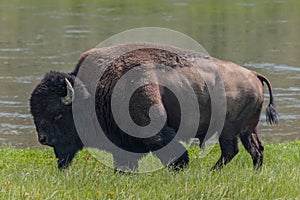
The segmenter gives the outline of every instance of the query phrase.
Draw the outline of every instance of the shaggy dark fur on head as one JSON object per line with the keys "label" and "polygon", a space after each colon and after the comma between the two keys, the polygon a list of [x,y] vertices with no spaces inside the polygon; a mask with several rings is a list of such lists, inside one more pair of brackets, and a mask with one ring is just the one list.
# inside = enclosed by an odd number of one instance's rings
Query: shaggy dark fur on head
{"label": "shaggy dark fur on head", "polygon": [[[63,105],[59,102],[60,98],[66,96],[67,92],[65,80],[66,77],[73,85],[74,81],[74,76],[72,76],[66,73],[59,72],[53,71],[49,71],[51,72],[48,72],[36,87],[32,93],[31,95],[30,102],[30,110],[33,115],[33,116],[41,114],[39,113],[41,112],[45,112],[45,108],[49,108],[49,103],[54,104],[59,104]],[[53,108],[52,106],[51,111]]]}
{"label": "shaggy dark fur on head", "polygon": [[30,102],[30,110],[34,120],[40,143],[46,145],[53,147],[57,158],[58,158],[58,168],[65,168],[72,160],[78,150],[82,149],[83,145],[78,135],[74,124],[72,112],[72,105],[64,105],[61,98],[67,96],[67,87],[65,79],[67,78],[72,85],[74,85],[75,77],[67,73],[58,72],[50,70],[35,88],[31,95]]}

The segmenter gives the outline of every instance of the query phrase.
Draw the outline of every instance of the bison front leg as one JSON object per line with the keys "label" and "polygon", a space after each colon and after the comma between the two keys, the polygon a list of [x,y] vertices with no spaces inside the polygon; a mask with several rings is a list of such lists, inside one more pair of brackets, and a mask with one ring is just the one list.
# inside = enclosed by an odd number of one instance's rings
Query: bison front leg
{"label": "bison front leg", "polygon": [[[164,166],[165,166],[170,170],[179,171],[183,169],[188,165],[189,161],[189,157],[188,152],[182,144],[178,143],[172,148],[172,150],[168,152],[158,153],[154,153],[154,155],[158,157]],[[182,155],[177,155],[176,152],[183,152]]]}
{"label": "bison front leg", "polygon": [[138,154],[135,156],[131,154],[125,155],[123,154],[125,153],[119,154],[115,153],[117,154],[113,154],[114,162],[114,172],[117,173],[117,172],[119,173],[134,172],[138,170],[138,160],[143,156]]}
{"label": "bison front leg", "polygon": [[[189,162],[189,157],[188,152],[186,149],[181,156],[176,159],[172,162],[170,162],[167,166],[169,170],[173,170],[178,171],[183,169],[187,166]],[[182,146],[180,147],[178,148],[185,148]],[[177,145],[182,145],[180,144],[179,144]]]}
{"label": "bison front leg", "polygon": [[189,161],[189,157],[188,152],[184,146],[178,141],[176,141],[174,137],[176,134],[175,130],[167,126],[162,129],[160,133],[155,136],[153,140],[148,141],[147,145],[153,153],[153,154],[159,158],[163,165],[167,167],[169,170],[173,170],[178,171],[184,168],[188,165]]}

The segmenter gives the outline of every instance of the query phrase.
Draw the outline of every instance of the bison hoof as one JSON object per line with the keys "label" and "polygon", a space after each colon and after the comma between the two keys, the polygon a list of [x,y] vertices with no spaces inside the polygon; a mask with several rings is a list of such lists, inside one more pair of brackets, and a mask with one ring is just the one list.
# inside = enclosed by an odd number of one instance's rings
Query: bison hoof
{"label": "bison hoof", "polygon": [[178,158],[178,159],[171,163],[167,166],[169,170],[174,171],[180,171],[188,166],[189,160],[188,152],[186,151],[183,155]]}

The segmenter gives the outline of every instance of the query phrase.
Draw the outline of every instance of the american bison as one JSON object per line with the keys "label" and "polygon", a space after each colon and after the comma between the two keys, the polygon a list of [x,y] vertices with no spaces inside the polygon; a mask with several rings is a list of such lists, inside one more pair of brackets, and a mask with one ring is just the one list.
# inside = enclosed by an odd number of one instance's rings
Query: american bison
{"label": "american bison", "polygon": [[[262,168],[264,148],[257,134],[257,127],[264,102],[263,83],[267,85],[269,93],[269,103],[266,110],[267,121],[271,124],[277,124],[278,114],[274,104],[271,84],[267,78],[256,72],[244,68],[236,64],[211,57],[200,53],[165,45],[145,43],[131,43],[108,47],[92,49],[82,54],[74,70],[69,73],[49,71],[32,92],[30,100],[30,110],[33,117],[38,135],[38,140],[41,144],[53,147],[58,161],[58,169],[66,168],[71,162],[77,152],[86,146],[79,134],[75,124],[72,106],[76,93],[81,93],[88,100],[94,101],[96,117],[107,138],[119,148],[131,152],[139,153],[143,155],[149,152],[154,152],[172,141],[175,137],[181,122],[181,109],[175,94],[167,88],[155,83],[146,83],[135,91],[130,100],[129,110],[132,119],[138,126],[146,126],[151,120],[149,112],[152,105],[157,104],[163,110],[156,113],[166,119],[164,126],[154,135],[147,137],[138,137],[130,135],[120,128],[114,119],[111,104],[113,89],[122,76],[136,67],[142,65],[148,66],[161,65],[168,66],[186,78],[196,94],[200,115],[199,119],[186,119],[191,122],[197,121],[197,128],[194,137],[200,139],[200,146],[203,147],[205,142],[208,128],[219,120],[212,123],[212,100],[208,86],[214,86],[218,80],[217,73],[223,84],[226,98],[225,105],[226,109],[223,126],[218,138],[221,149],[221,156],[212,169],[219,169],[228,163],[238,152],[238,138],[240,138],[243,145],[252,157],[254,168]],[[175,169],[182,169],[189,161],[188,153],[180,141],[176,141],[178,146],[171,151],[183,150],[181,156],[174,158],[170,152],[168,159],[165,155],[155,154],[165,166]],[[90,95],[90,90],[78,77],[79,70],[91,67],[84,62],[90,58],[94,66],[98,67],[102,74],[95,80],[91,79],[91,84],[95,86],[95,95]],[[135,169],[137,165],[138,156],[129,162],[126,158],[116,152],[112,152],[116,169],[124,167]],[[174,76],[171,80],[175,85],[178,77]],[[80,86],[78,90],[74,90],[75,83]],[[212,70],[211,62],[215,66]],[[83,74],[87,77],[92,74]],[[187,99],[192,97],[186,96]]]}

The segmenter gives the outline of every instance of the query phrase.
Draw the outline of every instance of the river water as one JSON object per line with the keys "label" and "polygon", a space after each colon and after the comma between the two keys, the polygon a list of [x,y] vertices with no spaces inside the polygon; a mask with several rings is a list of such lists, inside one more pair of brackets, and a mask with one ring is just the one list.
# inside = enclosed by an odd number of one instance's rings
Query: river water
{"label": "river water", "polygon": [[83,1],[79,0],[49,1],[30,0],[26,1],[12,0],[14,1],[0,1],[0,144],[8,144],[20,147],[34,147],[38,146],[35,129],[29,112],[28,101],[31,91],[44,74],[51,69],[71,72],[81,52],[94,47],[102,41],[112,35],[128,29],[147,26],[165,27],[179,31],[191,37],[200,43],[212,56],[232,61],[263,74],[269,78],[273,86],[277,105],[280,115],[280,123],[276,126],[267,125],[263,114],[261,118],[260,129],[260,134],[264,141],[284,141],[299,140],[300,136],[300,15],[300,0],[268,0],[240,1],[232,0],[222,1],[190,0],[186,1],[174,0],[159,0],[145,1],[135,0],[128,2],[120,0]]}

